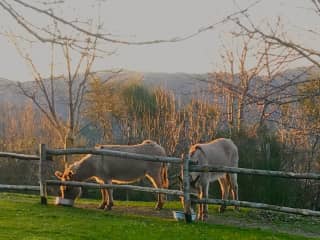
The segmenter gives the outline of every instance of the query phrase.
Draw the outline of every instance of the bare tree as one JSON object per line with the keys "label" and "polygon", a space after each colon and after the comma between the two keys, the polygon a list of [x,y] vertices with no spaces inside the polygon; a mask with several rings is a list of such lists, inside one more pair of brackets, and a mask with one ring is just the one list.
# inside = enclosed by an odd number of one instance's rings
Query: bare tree
{"label": "bare tree", "polygon": [[[263,30],[250,19],[250,15],[247,13],[243,13],[244,20],[240,20],[240,18],[236,17],[231,19],[243,30],[243,34],[251,35],[254,34],[258,36],[266,42],[268,42],[272,47],[274,51],[273,54],[281,53],[281,51],[288,51],[288,49],[295,53],[295,58],[290,59],[291,62],[302,58],[308,61],[313,65],[320,67],[320,62],[319,64],[320,56],[320,52],[319,50],[306,47],[294,40],[289,38],[285,32],[278,29],[279,25],[280,17],[277,26],[273,27],[272,28],[270,24],[268,30]],[[319,0],[310,0],[311,7],[313,6],[314,11],[320,18],[319,4]],[[313,34],[313,36],[319,36],[319,32],[313,29],[308,29],[306,32]]]}
{"label": "bare tree", "polygon": [[254,129],[258,129],[264,125],[266,120],[272,120],[274,113],[279,109],[279,105],[286,99],[284,98],[280,100],[278,96],[287,96],[285,93],[290,86],[294,85],[296,79],[292,79],[289,85],[287,81],[277,83],[277,79],[285,78],[286,61],[292,57],[291,52],[283,52],[281,56],[272,54],[270,44],[260,39],[256,39],[256,34],[251,34],[245,35],[237,33],[233,33],[235,38],[240,38],[242,43],[239,49],[234,49],[224,46],[225,51],[222,55],[222,59],[224,63],[224,71],[216,72],[210,75],[211,80],[213,95],[221,97],[215,101],[224,106],[224,110],[226,114],[225,118],[228,122],[230,127],[236,131],[246,130],[249,124],[255,126]]}
{"label": "bare tree", "polygon": [[[277,26],[273,26],[269,23],[266,28],[253,22],[248,14],[244,14],[244,19],[234,18],[233,21],[240,27],[242,35],[256,35],[259,39],[268,43],[271,47],[270,56],[284,57],[283,52],[290,53],[292,56],[284,61],[284,65],[288,65],[301,59],[310,64],[311,66],[302,71],[300,76],[292,76],[287,79],[284,79],[283,83],[279,86],[271,88],[273,95],[279,94],[278,98],[271,98],[272,102],[280,107],[281,118],[277,121],[279,129],[279,134],[284,145],[284,151],[289,152],[291,161],[284,161],[285,167],[290,168],[296,171],[314,171],[320,168],[316,160],[319,155],[319,146],[317,112],[317,104],[320,95],[318,89],[318,85],[320,61],[320,51],[315,48],[311,48],[287,35],[285,29],[278,29],[279,21]],[[313,182],[304,181],[304,199],[310,203],[313,208],[319,208],[318,201],[320,194],[320,186]],[[320,0],[305,1],[311,7],[310,14],[316,14],[315,17],[320,17]],[[305,30],[305,33],[317,38],[319,37],[319,31],[315,28]],[[317,75],[313,75],[315,71]]]}
{"label": "bare tree", "polygon": [[[51,52],[50,77],[44,77],[34,62],[30,54],[23,50],[15,37],[11,35],[11,39],[19,53],[31,70],[35,81],[27,83],[18,82],[17,86],[21,94],[30,99],[45,117],[51,125],[56,131],[60,139],[61,143],[65,143],[65,147],[69,147],[73,146],[75,137],[76,137],[80,128],[81,118],[81,108],[83,103],[88,81],[90,79],[91,69],[96,58],[96,53],[97,39],[86,38],[86,47],[79,51],[74,52],[69,40],[65,40],[64,44],[56,46],[56,43],[51,43]],[[58,61],[54,55],[60,50],[65,64],[65,73],[59,76],[56,72],[56,62]],[[61,109],[59,112],[57,104],[64,105],[67,109],[67,120],[62,116]],[[64,92],[64,96],[58,96],[57,88]],[[75,63],[76,56],[79,57]]]}

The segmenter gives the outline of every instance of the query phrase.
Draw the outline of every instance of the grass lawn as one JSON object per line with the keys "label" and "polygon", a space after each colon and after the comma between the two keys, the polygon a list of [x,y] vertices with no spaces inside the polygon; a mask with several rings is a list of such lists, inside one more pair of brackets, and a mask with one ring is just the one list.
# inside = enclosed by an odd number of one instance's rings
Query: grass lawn
{"label": "grass lawn", "polygon": [[[0,239],[30,240],[59,239],[69,240],[78,239],[142,239],[184,239],[216,239],[235,240],[244,239],[248,240],[253,239],[319,239],[316,232],[310,238],[292,234],[284,233],[280,233],[271,229],[266,230],[256,225],[260,214],[253,214],[256,212],[250,210],[244,209],[239,212],[227,211],[226,214],[213,218],[212,222],[206,223],[196,222],[198,223],[187,224],[173,220],[171,216],[171,210],[182,208],[177,202],[168,202],[162,214],[152,209],[155,203],[143,202],[117,202],[113,210],[108,212],[94,209],[98,202],[97,200],[81,200],[77,202],[77,207],[68,207],[54,206],[52,197],[47,206],[40,205],[39,196],[1,192],[0,197]],[[288,225],[296,228],[295,224],[302,224],[307,225],[306,231],[317,231],[314,229],[320,229],[320,224],[318,220],[314,221],[302,217],[291,222],[280,218],[284,215],[274,215],[272,220],[276,226]],[[252,221],[256,224],[249,227],[241,225],[238,227],[227,224],[228,226],[215,222],[219,218],[226,223],[226,219],[231,218],[237,222],[248,222]],[[141,215],[141,211],[146,213],[153,212],[154,214]],[[209,209],[212,213],[216,212],[216,207]]]}

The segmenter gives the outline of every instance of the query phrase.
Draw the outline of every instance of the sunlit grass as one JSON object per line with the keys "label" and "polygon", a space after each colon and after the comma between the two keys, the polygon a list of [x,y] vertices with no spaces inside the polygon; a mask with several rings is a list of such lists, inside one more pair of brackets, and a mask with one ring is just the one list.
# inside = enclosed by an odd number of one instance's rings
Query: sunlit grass
{"label": "sunlit grass", "polygon": [[[53,198],[49,199],[49,206],[39,205],[39,196],[7,193],[0,193],[0,206],[1,210],[0,219],[0,239],[22,239],[29,240],[33,239],[37,240],[48,239],[147,239],[243,239],[308,239],[306,238],[256,229],[250,229],[202,223],[185,224],[184,222],[177,222],[170,218],[160,218],[145,216],[140,216],[133,214],[123,215],[99,210],[67,207],[58,207],[53,205]],[[115,203],[120,206],[154,207],[154,202],[121,202],[119,201]],[[168,202],[166,208],[178,209],[182,206],[177,202]],[[78,204],[98,204],[99,200],[93,200],[81,199]],[[244,217],[246,211],[239,213],[239,217]],[[210,210],[216,212],[216,206]],[[226,214],[232,214],[232,211]]]}

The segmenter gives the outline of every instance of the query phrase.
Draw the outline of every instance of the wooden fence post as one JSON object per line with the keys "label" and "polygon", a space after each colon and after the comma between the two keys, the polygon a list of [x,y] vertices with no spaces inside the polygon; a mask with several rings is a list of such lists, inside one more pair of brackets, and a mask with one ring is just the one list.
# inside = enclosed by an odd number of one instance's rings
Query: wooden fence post
{"label": "wooden fence post", "polygon": [[47,194],[46,189],[45,178],[44,173],[45,173],[44,169],[46,165],[45,162],[47,158],[46,149],[46,145],[44,144],[40,144],[39,147],[40,158],[39,163],[39,176],[40,194],[41,204],[47,204]]}
{"label": "wooden fence post", "polygon": [[189,154],[187,154],[187,157],[183,157],[183,184],[184,202],[184,207],[185,219],[186,223],[191,223],[192,221],[191,201],[190,198],[190,189],[189,170]]}

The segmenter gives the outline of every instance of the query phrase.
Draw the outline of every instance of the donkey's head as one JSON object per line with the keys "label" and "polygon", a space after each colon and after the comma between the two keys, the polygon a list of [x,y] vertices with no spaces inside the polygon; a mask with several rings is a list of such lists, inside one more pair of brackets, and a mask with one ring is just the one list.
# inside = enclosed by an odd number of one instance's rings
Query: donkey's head
{"label": "donkey's head", "polygon": [[[190,183],[190,198],[193,199],[197,199],[199,194],[199,186],[198,184],[200,176],[199,175],[195,177],[193,177],[190,173],[189,177]],[[183,180],[181,176],[179,176],[179,182],[180,190],[183,191]],[[183,207],[184,207],[184,197],[182,196],[180,196],[180,200]],[[193,203],[191,205],[192,210],[194,210],[196,209],[196,205],[197,204]]]}
{"label": "donkey's head", "polygon": [[[189,179],[189,185],[190,197],[191,199],[195,199],[198,198],[201,191],[200,182],[201,175],[199,173],[191,172],[188,177]],[[199,146],[195,145],[193,146],[192,146],[189,152],[189,156],[191,160],[194,163],[198,163],[197,158],[195,158],[195,155],[198,149],[198,147]],[[178,176],[180,189],[182,191],[184,190],[183,181],[183,169],[181,166],[180,172],[180,176]],[[183,206],[184,206],[184,197],[180,195],[180,199]],[[191,207],[194,210],[196,208],[196,204],[192,202]],[[184,159],[184,156],[181,157]]]}
{"label": "donkey's head", "polygon": [[[74,200],[81,195],[81,187],[65,186],[60,186],[60,190],[59,197],[66,199],[69,199]],[[74,180],[74,173],[71,167],[67,168],[66,168],[63,173],[59,171],[57,171],[56,170],[55,175],[59,180],[64,181],[70,181]]]}

